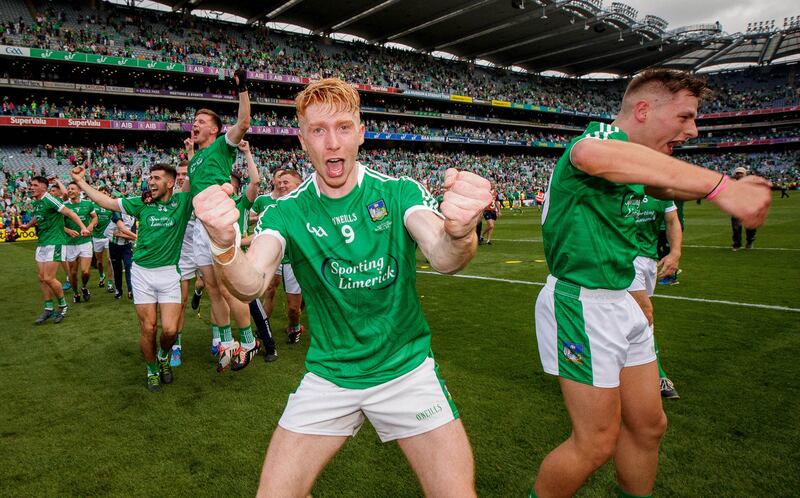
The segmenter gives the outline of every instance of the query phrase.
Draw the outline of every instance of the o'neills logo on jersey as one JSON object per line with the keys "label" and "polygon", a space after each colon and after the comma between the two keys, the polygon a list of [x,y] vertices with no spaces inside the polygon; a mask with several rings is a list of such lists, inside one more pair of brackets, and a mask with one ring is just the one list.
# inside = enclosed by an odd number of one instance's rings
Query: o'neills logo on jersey
{"label": "o'neills logo on jersey", "polygon": [[168,228],[172,228],[175,224],[175,220],[167,216],[160,216],[152,215],[147,218],[147,225],[154,228],[161,228],[165,227]]}
{"label": "o'neills logo on jersey", "polygon": [[398,264],[396,258],[388,255],[374,259],[368,259],[355,263],[351,261],[329,257],[323,261],[321,270],[323,276],[328,283],[341,290],[360,289],[382,290],[394,284],[398,274]]}

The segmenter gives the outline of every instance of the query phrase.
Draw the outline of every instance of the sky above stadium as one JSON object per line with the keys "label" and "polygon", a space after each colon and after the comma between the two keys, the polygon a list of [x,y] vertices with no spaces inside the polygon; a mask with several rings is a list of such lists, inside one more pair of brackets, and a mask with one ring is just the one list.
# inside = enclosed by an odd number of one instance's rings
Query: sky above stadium
{"label": "sky above stadium", "polygon": [[[800,15],[800,5],[791,0],[619,0],[639,10],[639,17],[649,14],[657,15],[669,22],[669,28],[675,28],[691,24],[720,22],[727,33],[745,32],[748,22],[766,21],[774,19],[776,28],[782,28],[784,17],[788,17]],[[611,0],[604,0],[604,7],[610,6]]]}

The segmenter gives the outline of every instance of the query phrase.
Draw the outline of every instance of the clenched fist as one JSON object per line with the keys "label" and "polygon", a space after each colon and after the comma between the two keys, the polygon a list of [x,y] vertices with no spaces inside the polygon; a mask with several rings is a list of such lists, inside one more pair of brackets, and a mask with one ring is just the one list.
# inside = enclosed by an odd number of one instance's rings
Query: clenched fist
{"label": "clenched fist", "polygon": [[445,219],[444,228],[447,234],[456,239],[462,238],[473,232],[477,223],[485,208],[492,202],[491,191],[491,185],[489,181],[475,174],[450,168],[445,171],[444,186],[445,191],[440,208]]}
{"label": "clenched fist", "polygon": [[75,166],[77,167],[72,168],[70,172],[70,176],[75,182],[79,182],[84,179],[85,172],[85,168],[84,168],[80,166]]}
{"label": "clenched fist", "polygon": [[193,198],[193,205],[196,217],[202,222],[208,233],[210,239],[218,248],[228,248],[234,245],[236,241],[236,231],[234,226],[239,218],[239,212],[232,198],[233,188],[231,184],[226,183],[221,186],[217,185],[210,186]]}
{"label": "clenched fist", "polygon": [[745,228],[757,228],[765,222],[771,202],[771,182],[759,176],[747,176],[738,180],[731,179],[729,185],[714,198],[712,202],[722,210],[734,217],[739,219]]}

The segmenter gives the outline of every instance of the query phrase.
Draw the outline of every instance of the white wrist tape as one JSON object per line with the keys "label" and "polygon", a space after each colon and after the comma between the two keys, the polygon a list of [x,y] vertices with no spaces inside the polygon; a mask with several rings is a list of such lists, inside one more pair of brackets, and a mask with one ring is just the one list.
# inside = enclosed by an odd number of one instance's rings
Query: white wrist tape
{"label": "white wrist tape", "polygon": [[216,245],[211,237],[209,237],[210,247],[211,252],[212,256],[216,257],[228,252],[232,248],[238,248],[241,243],[241,232],[238,224],[234,224],[235,233],[236,233],[235,239],[235,243],[233,245],[223,248]]}

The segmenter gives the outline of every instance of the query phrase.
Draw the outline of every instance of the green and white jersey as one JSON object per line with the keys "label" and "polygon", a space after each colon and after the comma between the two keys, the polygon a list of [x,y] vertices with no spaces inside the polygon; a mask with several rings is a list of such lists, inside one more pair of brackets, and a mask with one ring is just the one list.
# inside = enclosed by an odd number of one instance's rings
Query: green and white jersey
{"label": "green and white jersey", "polygon": [[664,223],[665,213],[677,210],[674,202],[670,200],[660,200],[646,194],[642,200],[638,211],[635,217],[637,228],[637,234],[636,238],[639,249],[638,255],[657,260],[659,255],[657,250],[659,233]]}
{"label": "green and white jersey", "polygon": [[635,216],[644,193],[644,186],[613,183],[599,177],[590,176],[579,169],[571,162],[571,150],[577,142],[584,139],[615,140],[627,141],[627,135],[617,127],[598,122],[591,122],[583,134],[573,140],[555,166],[551,177],[542,212],[542,230],[545,255],[551,274],[557,278],[586,288],[620,290],[628,288],[636,273],[632,263],[639,251],[636,241],[636,227]]}
{"label": "green and white jersey", "polygon": [[105,231],[111,221],[112,211],[106,209],[95,203],[94,203],[94,210],[98,217],[98,223],[94,228],[92,233],[92,237],[99,239],[105,238]]}
{"label": "green and white jersey", "polygon": [[276,200],[271,194],[265,194],[259,195],[254,201],[251,210],[259,216],[267,207],[267,206],[275,204]]}
{"label": "green and white jersey", "polygon": [[58,245],[62,245],[66,243],[67,234],[64,232],[65,222],[65,217],[61,212],[64,207],[63,203],[54,197],[49,193],[45,193],[41,199],[34,201],[33,206],[33,215],[36,219],[38,228],[37,233],[38,239],[37,246]]}
{"label": "green and white jersey", "polygon": [[228,142],[227,135],[221,135],[208,147],[198,150],[193,156],[189,163],[187,172],[190,180],[190,189],[193,197],[212,185],[221,185],[231,181],[232,166],[237,154],[237,146]]}
{"label": "green and white jersey", "polygon": [[[260,216],[267,207],[276,204],[277,199],[273,198],[271,194],[264,194],[257,197],[251,207],[251,210]],[[289,257],[285,254],[281,261],[281,264],[289,264]]]}
{"label": "green and white jersey", "polygon": [[158,268],[168,266],[177,266],[180,256],[184,235],[192,210],[192,194],[183,192],[173,193],[169,201],[155,201],[146,205],[139,196],[120,199],[119,204],[122,213],[138,218],[139,222],[136,249],[132,260],[143,268]]}
{"label": "green and white jersey", "polygon": [[[68,207],[77,214],[85,226],[89,225],[91,221],[90,213],[94,212],[94,203],[88,200],[81,200],[76,203],[69,202]],[[66,241],[66,245],[80,245],[91,241],[91,236],[80,236],[74,238],[67,236]],[[81,227],[70,219],[64,219],[65,227],[79,232]]]}
{"label": "green and white jersey", "polygon": [[416,210],[427,210],[438,214],[436,201],[422,185],[410,178],[393,178],[357,164],[358,183],[351,192],[342,198],[332,199],[320,193],[315,173],[306,179],[299,188],[267,208],[258,220],[256,237],[268,234],[279,239],[303,290],[312,334],[306,362],[309,371],[345,388],[368,388],[396,378],[418,367],[430,354],[430,328],[423,315],[416,291],[416,243],[405,228],[405,220]]}
{"label": "green and white jersey", "polygon": [[236,196],[234,196],[233,199],[239,212],[239,218],[238,223],[242,237],[246,236],[248,232],[249,220],[249,215],[250,209],[253,204],[249,199],[245,192]]}

